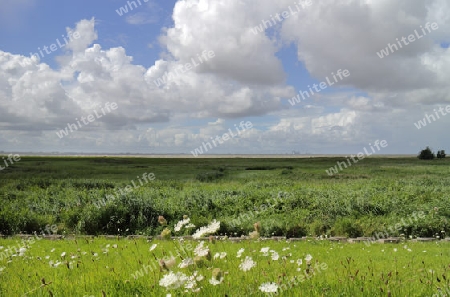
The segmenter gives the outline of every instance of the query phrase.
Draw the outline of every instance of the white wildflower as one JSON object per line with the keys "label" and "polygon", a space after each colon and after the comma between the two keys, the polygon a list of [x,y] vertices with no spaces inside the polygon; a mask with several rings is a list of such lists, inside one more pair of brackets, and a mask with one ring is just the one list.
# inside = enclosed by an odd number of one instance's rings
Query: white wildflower
{"label": "white wildflower", "polygon": [[277,261],[279,259],[279,255],[276,251],[272,250],[270,252],[272,253],[271,257],[273,261]]}
{"label": "white wildflower", "polygon": [[278,285],[275,283],[264,283],[260,285],[259,290],[266,293],[276,293],[278,289]]}
{"label": "white wildflower", "polygon": [[27,250],[25,247],[21,247],[19,250],[19,256],[24,256],[24,255]]}
{"label": "white wildflower", "polygon": [[194,280],[189,279],[185,284],[184,288],[189,290],[190,288],[190,290],[195,289],[196,285],[196,281]]}
{"label": "white wildflower", "polygon": [[185,258],[187,259],[183,259],[181,263],[177,266],[180,268],[187,268],[189,266],[194,264],[194,262],[192,258]]}
{"label": "white wildflower", "polygon": [[216,285],[218,285],[222,283],[224,279],[223,277],[219,280],[217,280],[214,278],[209,279],[209,283],[215,286]]}
{"label": "white wildflower", "polygon": [[169,274],[164,275],[164,277],[159,281],[159,285],[166,288],[167,289],[175,289],[179,288],[185,284],[188,280],[189,278],[184,274],[180,272],[175,273],[171,272],[169,272]]}
{"label": "white wildflower", "polygon": [[54,263],[53,262],[54,261],[49,261],[52,262],[50,265],[51,266],[56,268],[63,263],[59,261],[58,261]]}
{"label": "white wildflower", "polygon": [[196,277],[196,280],[199,282],[203,280],[204,278],[204,276],[200,275]]}
{"label": "white wildflower", "polygon": [[209,249],[208,247],[204,247],[204,241],[201,241],[194,250],[194,254],[197,256],[201,256],[200,257],[208,255]]}
{"label": "white wildflower", "polygon": [[174,226],[174,230],[175,232],[179,232],[183,226],[189,224],[190,222],[190,218],[186,218],[188,219],[184,219],[180,221]]}
{"label": "white wildflower", "polygon": [[242,249],[238,250],[237,255],[236,257],[240,258],[242,255],[242,254],[245,250],[245,248],[240,248]]}
{"label": "white wildflower", "polygon": [[227,253],[226,252],[222,252],[220,253],[218,252],[214,255],[214,259],[219,259],[217,258],[224,259],[227,255]]}
{"label": "white wildflower", "polygon": [[248,256],[246,256],[246,257],[241,263],[239,266],[240,269],[245,272],[245,271],[249,271],[252,268],[256,266],[256,262],[254,262],[252,258]]}
{"label": "white wildflower", "polygon": [[208,226],[202,227],[195,232],[192,236],[195,239],[197,239],[209,234],[212,234],[216,232],[220,229],[220,220],[219,222],[214,219]]}
{"label": "white wildflower", "polygon": [[260,252],[263,253],[263,256],[269,256],[269,255],[268,253],[270,248],[268,247],[263,247],[265,248],[261,248]]}

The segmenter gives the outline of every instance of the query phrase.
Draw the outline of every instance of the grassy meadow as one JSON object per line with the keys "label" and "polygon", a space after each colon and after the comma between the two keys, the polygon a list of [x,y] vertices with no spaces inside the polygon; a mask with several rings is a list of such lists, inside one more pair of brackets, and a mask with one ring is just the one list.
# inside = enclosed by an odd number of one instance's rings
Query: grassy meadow
{"label": "grassy meadow", "polygon": [[[410,241],[418,237],[433,237],[442,239],[449,234],[450,203],[448,198],[450,191],[449,159],[424,161],[415,158],[367,158],[331,177],[325,171],[344,158],[229,158],[219,159],[99,157],[22,157],[20,161],[0,172],[0,234],[7,236],[18,234],[35,234],[34,241],[21,242],[17,236],[0,239],[0,296],[167,296],[195,295],[202,296],[267,296],[275,287],[280,296],[431,296],[440,292],[443,297],[449,285],[447,272],[450,268],[450,242],[442,240],[426,243]],[[190,235],[215,220],[221,223],[210,234],[234,237],[256,232],[263,238],[278,236],[289,238],[310,237],[302,241],[256,239],[239,242],[219,240],[199,246],[199,241],[124,239],[128,235],[156,236],[165,233],[168,237]],[[331,243],[326,238],[331,236],[384,238],[388,236],[398,236],[407,239],[400,244]],[[64,240],[41,240],[41,234],[63,234]],[[112,239],[85,236],[115,235]]]}
{"label": "grassy meadow", "polygon": [[[96,158],[76,158],[24,157],[21,161],[0,172],[0,234],[11,234],[40,232],[47,225],[57,225],[59,234],[159,235],[163,228],[157,221],[158,216],[163,216],[170,224],[174,224],[187,214],[195,226],[206,225],[214,219],[221,221],[221,227],[218,234],[232,236],[248,235],[256,221],[260,221],[262,226],[261,235],[294,237],[328,235],[333,236],[369,236],[412,216],[416,212],[423,212],[427,215],[390,235],[421,236],[442,236],[443,231],[448,234],[449,229],[450,205],[449,201],[450,189],[449,160],[422,161],[414,158],[367,158],[331,177],[324,171],[335,164],[340,158],[281,159],[177,159],[100,157]],[[143,175],[152,175],[154,179],[145,181]],[[189,235],[188,230],[182,234],[172,235]]]}
{"label": "grassy meadow", "polygon": [[[278,296],[430,296],[449,286],[450,242],[429,243],[377,244],[372,245],[340,243],[316,240],[292,242],[267,240],[234,242],[227,241],[205,242],[204,247],[210,250],[211,260],[205,258],[190,265],[179,267],[183,260],[195,258],[195,249],[199,243],[190,241],[157,241],[95,238],[57,241],[37,240],[21,254],[0,262],[0,296],[168,296],[249,296],[275,296],[260,290],[261,284],[276,283]],[[168,289],[159,284],[171,272],[184,280],[177,279]],[[0,244],[5,247],[16,244],[14,240],[1,240]],[[166,259],[167,268],[160,268],[158,259]],[[173,256],[175,260],[173,266],[168,265]]]}

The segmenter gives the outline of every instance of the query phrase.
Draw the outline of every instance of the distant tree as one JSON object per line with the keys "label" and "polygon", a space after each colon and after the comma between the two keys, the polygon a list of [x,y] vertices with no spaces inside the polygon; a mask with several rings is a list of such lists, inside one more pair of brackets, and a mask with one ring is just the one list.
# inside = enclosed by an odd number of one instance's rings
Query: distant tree
{"label": "distant tree", "polygon": [[439,159],[444,158],[446,157],[445,150],[439,150],[437,153],[437,158]]}
{"label": "distant tree", "polygon": [[424,160],[430,160],[434,159],[435,156],[431,149],[427,146],[425,149],[421,150],[418,156],[419,159]]}

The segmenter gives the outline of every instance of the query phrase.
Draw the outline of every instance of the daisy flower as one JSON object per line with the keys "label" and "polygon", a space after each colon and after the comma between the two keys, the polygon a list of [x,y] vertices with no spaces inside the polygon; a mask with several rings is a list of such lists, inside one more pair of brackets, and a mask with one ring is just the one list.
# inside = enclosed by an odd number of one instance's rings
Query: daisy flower
{"label": "daisy flower", "polygon": [[238,250],[237,255],[236,257],[240,258],[242,255],[242,254],[245,250],[245,248],[242,248]]}

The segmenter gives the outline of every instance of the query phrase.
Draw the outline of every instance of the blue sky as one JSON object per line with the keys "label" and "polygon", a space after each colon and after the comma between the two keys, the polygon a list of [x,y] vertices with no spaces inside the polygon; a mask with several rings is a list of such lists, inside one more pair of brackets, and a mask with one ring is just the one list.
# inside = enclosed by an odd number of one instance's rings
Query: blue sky
{"label": "blue sky", "polygon": [[[129,24],[124,17],[119,17],[116,11],[121,7],[128,6],[126,1],[94,1],[82,0],[69,2],[55,1],[47,1],[32,5],[23,19],[20,15],[15,27],[0,26],[1,45],[2,50],[29,56],[31,52],[36,52],[38,47],[54,43],[55,39],[66,33],[66,27],[72,27],[82,19],[96,19],[96,29],[99,34],[98,42],[106,47],[124,46],[135,59],[135,63],[150,67],[158,57],[161,50],[157,41],[162,28],[173,24],[171,14],[175,1],[165,1],[158,4],[158,10],[145,7],[147,3],[130,11],[129,13],[138,12],[146,12],[150,16],[155,17],[154,22],[138,26]],[[45,57],[42,61],[57,68],[53,55]],[[150,43],[155,45],[154,49],[147,47]]]}
{"label": "blue sky", "polygon": [[[293,1],[220,0],[148,1],[134,1],[138,7],[130,9],[132,1],[61,1],[5,0],[0,12],[0,150],[17,152],[176,153],[189,154],[195,149],[243,121],[252,123],[254,128],[207,151],[208,154],[235,153],[249,154],[268,153],[287,154],[296,151],[323,154],[355,153],[377,140],[385,139],[389,144],[380,154],[415,153],[427,144],[436,149],[446,149],[450,141],[440,136],[450,122],[450,117],[444,115],[420,128],[414,125],[437,108],[449,105],[450,29],[449,4],[442,0],[413,0],[412,6],[401,1],[303,1],[305,7],[261,33],[254,30],[265,20],[292,7]],[[376,54],[398,39],[427,24],[439,26],[422,38],[382,58]],[[301,92],[332,77],[339,70],[349,70],[350,75],[340,79],[309,98],[293,105],[288,101]],[[31,60],[29,55],[65,36],[70,32],[78,32],[80,38],[38,60]],[[83,122],[70,132],[70,125],[105,106],[114,101],[119,107],[90,122]],[[174,74],[205,51],[214,52],[214,56],[179,75]],[[166,82],[158,87],[154,82],[163,78]],[[125,8],[129,11],[121,16],[116,11]]]}

